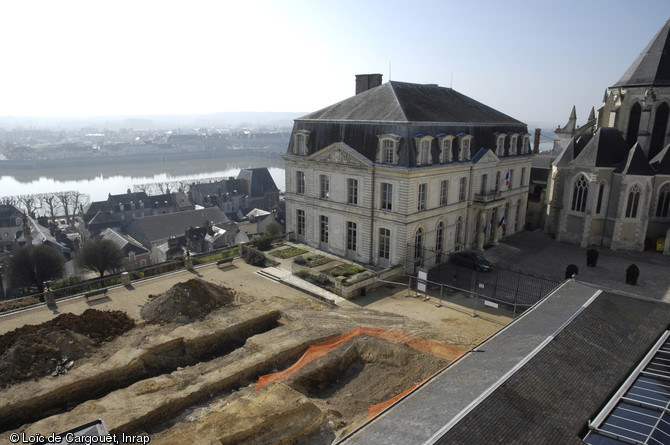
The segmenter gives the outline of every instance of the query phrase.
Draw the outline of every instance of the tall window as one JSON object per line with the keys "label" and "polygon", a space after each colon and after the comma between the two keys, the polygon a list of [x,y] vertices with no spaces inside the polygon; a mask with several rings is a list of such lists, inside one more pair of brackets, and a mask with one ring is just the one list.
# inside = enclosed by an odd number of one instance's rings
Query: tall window
{"label": "tall window", "polygon": [[462,177],[460,180],[459,187],[459,202],[461,202],[465,201],[466,197],[466,177]]}
{"label": "tall window", "polygon": [[448,182],[447,180],[443,180],[442,182],[441,180],[440,191],[440,206],[446,206],[448,203]]}
{"label": "tall window", "polygon": [[668,209],[670,205],[670,183],[665,183],[661,188],[659,192],[656,214],[657,217],[668,217]]}
{"label": "tall window", "polygon": [[588,192],[589,186],[585,176],[580,175],[579,179],[575,182],[572,201],[571,210],[579,212],[584,212],[586,207],[586,203]]}
{"label": "tall window", "polygon": [[428,141],[423,141],[421,142],[421,146],[420,165],[424,165],[428,164],[429,160],[430,147]]}
{"label": "tall window", "polygon": [[386,210],[392,210],[392,184],[386,183],[381,183],[381,209]]}
{"label": "tall window", "polygon": [[509,183],[508,188],[511,189],[513,188],[513,181],[514,171],[513,169],[509,171]]}
{"label": "tall window", "polygon": [[515,135],[511,137],[510,146],[510,155],[514,155],[518,154],[517,151],[517,136]]}
{"label": "tall window", "polygon": [[446,139],[442,141],[441,162],[443,163],[447,163],[452,161],[452,140],[450,139]]}
{"label": "tall window", "polygon": [[481,180],[481,194],[486,194],[488,191],[488,176],[487,174],[483,174]]}
{"label": "tall window", "polygon": [[347,203],[351,205],[358,205],[358,180],[350,178],[347,181]]}
{"label": "tall window", "polygon": [[463,225],[463,221],[462,217],[459,216],[457,220],[455,235],[455,250],[460,250],[462,245],[462,237]]}
{"label": "tall window", "polygon": [[383,147],[383,163],[388,164],[393,164],[394,162],[394,154],[395,142],[392,140],[384,140]]}
{"label": "tall window", "polygon": [[521,200],[517,200],[517,205],[515,217],[515,233],[519,231],[519,228],[521,216]]}
{"label": "tall window", "polygon": [[631,146],[634,145],[637,141],[641,116],[641,106],[639,103],[635,103],[631,108],[630,113],[628,127],[626,133],[626,141],[630,147]]}
{"label": "tall window", "polygon": [[329,177],[326,175],[320,175],[320,198],[328,200],[329,198]]}
{"label": "tall window", "polygon": [[389,229],[381,228],[379,230],[379,257],[388,260],[390,257],[390,242],[391,238]]}
{"label": "tall window", "polygon": [[423,229],[419,227],[415,233],[415,240],[414,238],[415,244],[414,257],[415,261],[420,263],[422,259],[423,247]]}
{"label": "tall window", "polygon": [[347,224],[347,250],[352,251],[357,251],[357,227],[356,223],[348,221]]}
{"label": "tall window", "polygon": [[441,263],[442,250],[444,238],[444,224],[441,220],[438,224],[436,232],[436,243],[435,247],[436,253],[436,258],[435,262],[438,264]]}
{"label": "tall window", "polygon": [[461,141],[461,146],[460,159],[461,161],[470,159],[470,140],[467,138]]}
{"label": "tall window", "polygon": [[599,186],[598,198],[597,199],[596,214],[600,214],[602,209],[602,204],[605,188],[605,183],[601,182]]}
{"label": "tall window", "polygon": [[418,196],[418,209],[419,211],[427,209],[426,208],[426,191],[427,185],[424,183],[420,184],[419,183]]}
{"label": "tall window", "polygon": [[301,236],[305,235],[305,214],[304,210],[297,210],[296,213],[296,217],[297,223],[296,225],[297,235],[301,235]]}
{"label": "tall window", "polygon": [[521,171],[520,184],[521,187],[525,186],[524,185],[526,169],[524,166]]}
{"label": "tall window", "polygon": [[499,157],[504,155],[504,149],[505,135],[500,135],[497,140],[496,155],[500,156]]}
{"label": "tall window", "polygon": [[501,172],[499,170],[497,173],[496,171],[495,189],[496,192],[499,191],[500,185],[501,176]]}
{"label": "tall window", "polygon": [[296,174],[296,182],[297,184],[296,189],[296,193],[299,194],[304,194],[305,192],[305,175],[303,171],[297,171]]}
{"label": "tall window", "polygon": [[626,207],[625,217],[630,218],[637,218],[637,215],[641,190],[638,184],[635,184],[630,190],[628,194],[627,206]]}
{"label": "tall window", "polygon": [[320,218],[320,242],[323,243],[327,244],[329,239],[328,228],[328,217],[326,216],[321,215]]}

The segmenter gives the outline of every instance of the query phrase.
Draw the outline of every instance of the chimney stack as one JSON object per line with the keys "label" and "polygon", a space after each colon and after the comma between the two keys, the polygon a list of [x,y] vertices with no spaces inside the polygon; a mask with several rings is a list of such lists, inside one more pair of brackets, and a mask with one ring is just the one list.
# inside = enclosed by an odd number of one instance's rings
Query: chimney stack
{"label": "chimney stack", "polygon": [[539,154],[539,149],[541,133],[541,129],[536,127],[535,132],[534,141],[533,154]]}
{"label": "chimney stack", "polygon": [[361,74],[356,76],[356,95],[373,88],[380,86],[382,83],[382,74]]}

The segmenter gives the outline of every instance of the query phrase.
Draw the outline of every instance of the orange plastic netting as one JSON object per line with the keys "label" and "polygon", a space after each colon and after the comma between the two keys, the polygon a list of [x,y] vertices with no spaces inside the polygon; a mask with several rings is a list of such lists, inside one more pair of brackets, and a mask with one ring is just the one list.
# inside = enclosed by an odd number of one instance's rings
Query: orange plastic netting
{"label": "orange plastic netting", "polygon": [[[421,338],[404,332],[370,327],[361,327],[319,344],[310,347],[296,363],[289,368],[281,372],[266,375],[259,378],[256,391],[274,382],[279,381],[291,375],[311,361],[322,356],[340,345],[358,335],[364,334],[376,336],[384,339],[404,344],[420,351],[453,361],[465,353],[464,349]],[[423,383],[423,381],[416,384],[404,392],[386,401],[369,407],[369,418],[373,417],[402,397]]]}

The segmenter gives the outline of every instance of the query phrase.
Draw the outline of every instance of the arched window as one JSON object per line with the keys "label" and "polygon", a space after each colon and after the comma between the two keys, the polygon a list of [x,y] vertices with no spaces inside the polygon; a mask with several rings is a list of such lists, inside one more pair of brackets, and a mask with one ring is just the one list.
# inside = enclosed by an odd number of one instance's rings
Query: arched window
{"label": "arched window", "polygon": [[422,260],[423,246],[423,229],[419,227],[415,233],[415,236],[414,243],[415,241],[414,259],[419,262]]}
{"label": "arched window", "polygon": [[444,224],[441,220],[437,225],[436,234],[436,242],[435,246],[436,254],[436,261],[435,259],[436,264],[441,263],[442,251],[443,242],[444,238]]}
{"label": "arched window", "polygon": [[638,134],[641,115],[641,107],[639,103],[635,103],[631,108],[630,113],[628,126],[626,134],[626,141],[631,148],[637,141]]}
{"label": "arched window", "polygon": [[656,111],[654,121],[651,139],[650,148],[648,159],[651,159],[662,150],[665,144],[665,137],[666,137],[668,121],[670,110],[666,103],[662,103]]}
{"label": "arched window", "polygon": [[599,186],[599,187],[596,210],[596,214],[600,214],[602,210],[602,203],[604,195],[605,189],[605,182],[601,182]]}
{"label": "arched window", "polygon": [[628,194],[627,204],[626,208],[625,217],[630,218],[636,218],[637,216],[638,209],[641,190],[639,185],[635,184],[630,190]]}
{"label": "arched window", "polygon": [[656,213],[656,217],[668,217],[668,209],[670,205],[670,183],[665,183],[661,188],[659,192]]}
{"label": "arched window", "polygon": [[455,249],[456,251],[461,250],[462,244],[462,240],[463,222],[462,217],[459,216],[457,219],[455,235]]}
{"label": "arched window", "polygon": [[580,175],[574,186],[571,210],[579,212],[585,212],[589,185],[587,180],[585,176]]}

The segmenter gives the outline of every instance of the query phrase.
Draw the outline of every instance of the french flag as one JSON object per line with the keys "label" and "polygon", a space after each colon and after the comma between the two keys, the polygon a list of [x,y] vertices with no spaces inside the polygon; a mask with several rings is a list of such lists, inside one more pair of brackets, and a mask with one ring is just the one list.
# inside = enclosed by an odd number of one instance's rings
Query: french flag
{"label": "french flag", "polygon": [[499,226],[500,228],[501,226],[504,230],[506,226],[506,218],[504,215],[500,221]]}
{"label": "french flag", "polygon": [[507,173],[506,172],[505,183],[508,188],[510,184],[509,179],[510,176],[509,171]]}

